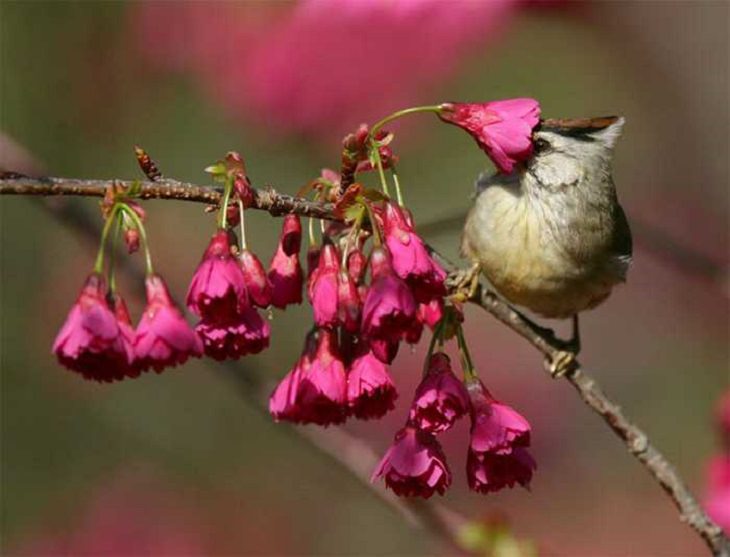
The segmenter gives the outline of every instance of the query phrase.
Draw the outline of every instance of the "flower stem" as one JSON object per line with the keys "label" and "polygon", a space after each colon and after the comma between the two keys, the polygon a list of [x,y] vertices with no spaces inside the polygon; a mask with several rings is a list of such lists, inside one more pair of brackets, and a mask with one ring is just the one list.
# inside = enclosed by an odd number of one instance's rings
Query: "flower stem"
{"label": "flower stem", "polygon": [[463,327],[459,324],[456,330],[457,340],[465,381],[472,381],[478,379],[477,374],[470,354],[467,345],[463,332]]}
{"label": "flower stem", "polygon": [[94,272],[101,274],[103,273],[104,259],[107,238],[112,226],[116,219],[117,213],[119,212],[119,208],[116,204],[112,209],[106,221],[102,231],[100,244],[94,267]]}
{"label": "flower stem", "polygon": [[343,269],[347,269],[347,258],[351,249],[353,240],[359,232],[364,214],[363,210],[355,219],[349,232],[345,240],[345,244],[342,257],[341,266]]}
{"label": "flower stem", "polygon": [[233,187],[233,182],[232,178],[228,177],[225,182],[223,198],[221,204],[221,209],[218,221],[220,229],[227,230],[227,212]]}
{"label": "flower stem", "polygon": [[441,349],[443,346],[443,331],[446,321],[443,317],[436,325],[429,345],[427,354],[426,359],[424,365],[423,376],[427,373],[430,360],[437,342],[438,342]]}
{"label": "flower stem", "polygon": [[312,217],[309,217],[308,222],[308,231],[309,243],[310,247],[318,245],[317,244],[317,243],[314,230],[314,220],[316,220]]}
{"label": "flower stem", "polygon": [[423,106],[407,108],[393,113],[374,124],[370,132],[370,136],[373,137],[383,126],[392,121],[412,114],[425,112],[440,113],[442,110],[441,105],[429,105],[427,106]]}
{"label": "flower stem", "polygon": [[383,166],[378,147],[374,141],[371,142],[372,155],[375,161],[377,167],[382,189],[384,194],[389,197],[390,196],[387,181],[385,175]]}
{"label": "flower stem", "polygon": [[381,230],[378,227],[376,219],[370,203],[366,202],[364,204],[367,210],[371,226],[373,233],[373,242],[376,247],[380,247],[382,244]]}
{"label": "flower stem", "polygon": [[395,166],[391,163],[390,169],[393,180],[395,186],[397,203],[400,207],[404,206],[404,202],[397,172]]}
{"label": "flower stem", "polygon": [[109,263],[109,286],[111,295],[116,293],[116,285],[115,264],[118,248],[118,243],[123,225],[122,218],[123,218],[121,213],[119,213],[116,218],[117,224],[113,237],[112,242],[111,255]]}
{"label": "flower stem", "polygon": [[154,270],[151,257],[146,231],[141,219],[132,208],[125,204],[120,204],[120,208],[130,217],[139,231],[144,247],[145,255],[146,275],[149,276],[154,274]]}

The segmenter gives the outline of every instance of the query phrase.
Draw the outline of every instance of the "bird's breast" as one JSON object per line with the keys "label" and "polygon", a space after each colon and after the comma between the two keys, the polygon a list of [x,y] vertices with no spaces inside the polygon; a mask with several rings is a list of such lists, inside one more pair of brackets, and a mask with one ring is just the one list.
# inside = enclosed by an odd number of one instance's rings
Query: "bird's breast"
{"label": "bird's breast", "polygon": [[588,217],[575,213],[586,208],[572,207],[570,203],[559,206],[538,202],[513,190],[499,187],[490,187],[480,193],[467,218],[461,245],[464,255],[479,263],[484,273],[497,291],[511,302],[528,308],[547,317],[566,317],[595,305],[607,297],[617,278],[612,277],[602,259],[606,257],[603,238],[607,233]]}

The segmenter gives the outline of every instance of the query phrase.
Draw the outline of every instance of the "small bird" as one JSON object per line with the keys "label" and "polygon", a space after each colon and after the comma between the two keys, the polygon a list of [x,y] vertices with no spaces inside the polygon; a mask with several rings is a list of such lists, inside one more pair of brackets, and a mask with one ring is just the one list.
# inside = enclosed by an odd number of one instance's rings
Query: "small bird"
{"label": "small bird", "polygon": [[[607,298],[615,285],[625,281],[632,258],[632,237],[624,211],[619,204],[612,176],[613,151],[625,121],[620,116],[588,119],[542,120],[533,135],[533,151],[529,158],[509,174],[481,175],[477,181],[475,202],[466,219],[461,246],[463,255],[473,262],[472,273],[482,272],[497,292],[508,301],[548,318],[573,318],[573,338],[564,344],[570,356],[580,350],[578,313],[595,307]],[[556,375],[566,372],[568,362],[554,362],[551,371]]]}

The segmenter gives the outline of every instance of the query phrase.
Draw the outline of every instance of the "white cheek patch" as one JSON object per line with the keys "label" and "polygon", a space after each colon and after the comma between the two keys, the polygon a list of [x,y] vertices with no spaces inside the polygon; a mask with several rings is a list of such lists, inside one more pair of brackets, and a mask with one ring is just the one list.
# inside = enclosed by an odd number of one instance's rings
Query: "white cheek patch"
{"label": "white cheek patch", "polygon": [[535,176],[541,185],[549,187],[561,187],[575,185],[579,182],[582,177],[583,173],[580,167],[573,158],[557,153],[555,153],[539,163],[532,171]]}

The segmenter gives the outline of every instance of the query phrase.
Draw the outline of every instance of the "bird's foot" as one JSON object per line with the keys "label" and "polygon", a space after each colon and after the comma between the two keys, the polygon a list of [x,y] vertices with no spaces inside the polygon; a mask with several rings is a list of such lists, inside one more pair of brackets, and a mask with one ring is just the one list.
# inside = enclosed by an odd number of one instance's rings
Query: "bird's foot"
{"label": "bird's foot", "polygon": [[546,368],[554,378],[559,378],[575,368],[577,364],[577,356],[581,349],[581,343],[578,316],[577,314],[573,316],[573,325],[572,338],[566,341],[555,337],[554,333],[550,331],[552,338],[550,339],[553,346],[558,348],[558,351],[551,357],[546,360]]}
{"label": "bird's foot", "polygon": [[569,351],[561,350],[555,353],[550,357],[545,360],[545,368],[555,380],[564,376],[575,368],[577,364],[576,355],[577,353]]}
{"label": "bird's foot", "polygon": [[447,286],[452,293],[450,297],[454,302],[463,303],[471,299],[476,295],[479,285],[480,267],[478,263],[474,263],[472,266],[466,269],[460,269],[449,275],[446,282]]}

